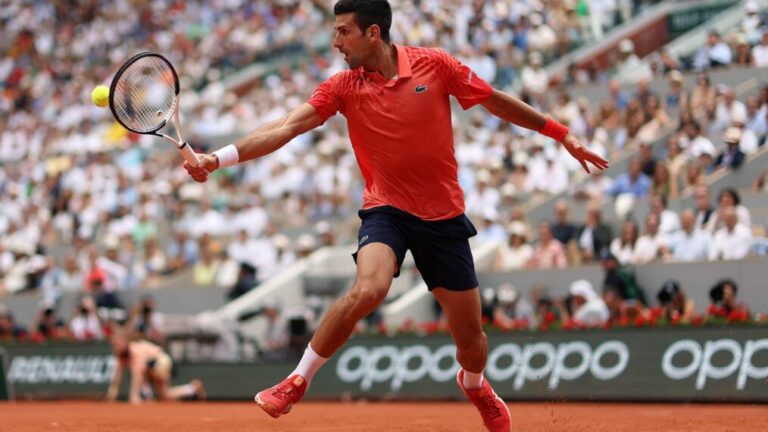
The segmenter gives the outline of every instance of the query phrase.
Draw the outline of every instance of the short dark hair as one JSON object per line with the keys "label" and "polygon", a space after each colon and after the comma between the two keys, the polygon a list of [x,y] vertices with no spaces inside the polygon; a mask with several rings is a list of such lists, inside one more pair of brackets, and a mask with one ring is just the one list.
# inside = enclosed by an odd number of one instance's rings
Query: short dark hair
{"label": "short dark hair", "polygon": [[388,43],[390,39],[389,33],[392,20],[392,13],[391,8],[387,0],[339,0],[334,6],[334,15],[338,15],[350,13],[354,13],[354,20],[358,26],[363,32],[372,25],[378,25],[380,29],[380,33],[383,40]]}

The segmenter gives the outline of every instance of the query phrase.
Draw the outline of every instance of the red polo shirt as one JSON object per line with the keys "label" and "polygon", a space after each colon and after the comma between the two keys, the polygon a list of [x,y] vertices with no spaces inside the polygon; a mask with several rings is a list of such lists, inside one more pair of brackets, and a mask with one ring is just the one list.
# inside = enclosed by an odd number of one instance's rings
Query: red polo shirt
{"label": "red polo shirt", "polygon": [[457,176],[458,166],[454,152],[449,95],[455,96],[465,110],[491,97],[492,88],[465,65],[443,50],[438,49],[396,46],[398,58],[398,77],[388,81],[379,73],[366,72],[361,68],[338,73],[320,85],[309,100],[324,122],[339,111],[346,117],[351,142],[365,182],[363,209],[389,205],[414,215],[424,220],[442,220],[452,218],[464,213],[464,200]]}

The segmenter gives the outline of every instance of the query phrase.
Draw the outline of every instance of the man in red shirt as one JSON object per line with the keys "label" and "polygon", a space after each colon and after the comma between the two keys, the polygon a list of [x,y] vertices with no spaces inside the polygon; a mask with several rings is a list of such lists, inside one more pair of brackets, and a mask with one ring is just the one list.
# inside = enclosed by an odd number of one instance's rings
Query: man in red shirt
{"label": "man in red shirt", "polygon": [[584,148],[564,127],[515,98],[494,89],[463,64],[443,50],[401,46],[390,43],[391,8],[386,0],[339,0],[333,9],[336,16],[334,45],[343,55],[350,69],[336,74],[320,85],[309,100],[283,118],[260,127],[236,143],[202,157],[199,167],[184,165],[195,181],[204,182],[211,171],[269,154],[301,134],[319,126],[339,111],[347,118],[350,139],[366,184],[356,258],[357,274],[353,287],[327,311],[295,371],[279,384],[256,395],[256,402],[274,418],[288,412],[301,398],[316,372],[349,338],[357,322],[381,304],[409,248],[426,284],[444,309],[457,350],[459,386],[479,410],[489,431],[510,430],[509,410],[482,375],[487,355],[487,338],[482,330],[480,296],[468,239],[477,232],[464,213],[463,193],[458,182],[448,95],[454,95],[465,110],[478,104],[502,119],[542,133],[562,143],[589,173],[588,162],[603,170],[608,162]]}

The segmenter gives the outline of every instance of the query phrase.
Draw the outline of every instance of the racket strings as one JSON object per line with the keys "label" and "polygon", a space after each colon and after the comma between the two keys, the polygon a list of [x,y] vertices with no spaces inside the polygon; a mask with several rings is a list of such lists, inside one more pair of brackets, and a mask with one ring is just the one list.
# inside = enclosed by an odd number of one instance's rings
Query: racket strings
{"label": "racket strings", "polygon": [[175,78],[170,66],[161,58],[154,56],[147,56],[139,59],[127,67],[116,83],[113,97],[115,114],[128,128],[140,133],[152,132],[156,130],[172,116],[176,101]]}

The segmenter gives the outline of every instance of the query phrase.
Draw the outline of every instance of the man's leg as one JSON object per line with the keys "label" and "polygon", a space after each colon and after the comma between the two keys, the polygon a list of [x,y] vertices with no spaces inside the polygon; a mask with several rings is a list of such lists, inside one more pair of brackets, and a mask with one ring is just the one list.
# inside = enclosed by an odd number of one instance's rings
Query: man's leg
{"label": "man's leg", "polygon": [[[464,371],[480,376],[485,367],[488,349],[487,337],[482,328],[481,302],[478,288],[464,291],[453,291],[442,288],[436,288],[432,291],[443,309],[448,325],[457,348],[457,359]],[[481,382],[478,381],[473,387],[480,387]]]}
{"label": "man's leg", "polygon": [[359,250],[357,256],[357,272],[355,281],[351,289],[331,306],[324,316],[296,369],[281,383],[256,395],[255,400],[267,413],[276,418],[289,412],[293,404],[300,400],[317,371],[350,337],[358,321],[376,309],[386,296],[399,263],[391,247],[383,243],[374,242],[366,245]]}
{"label": "man's leg", "polygon": [[360,249],[357,259],[357,272],[355,281],[351,289],[331,306],[324,316],[310,343],[312,347],[318,355],[327,358],[336,352],[348,339],[352,333],[358,321],[373,312],[385,298],[387,294],[398,266],[395,254],[390,247],[382,243],[372,243]]}
{"label": "man's leg", "polygon": [[452,336],[457,348],[457,359],[461,367],[457,377],[458,383],[462,390],[479,411],[487,429],[492,432],[509,432],[511,423],[509,411],[506,405],[496,394],[488,382],[483,379],[482,373],[486,363],[488,348],[487,337],[482,329],[481,302],[478,288],[462,291],[453,291],[443,288],[436,288],[432,291],[444,310]]}

